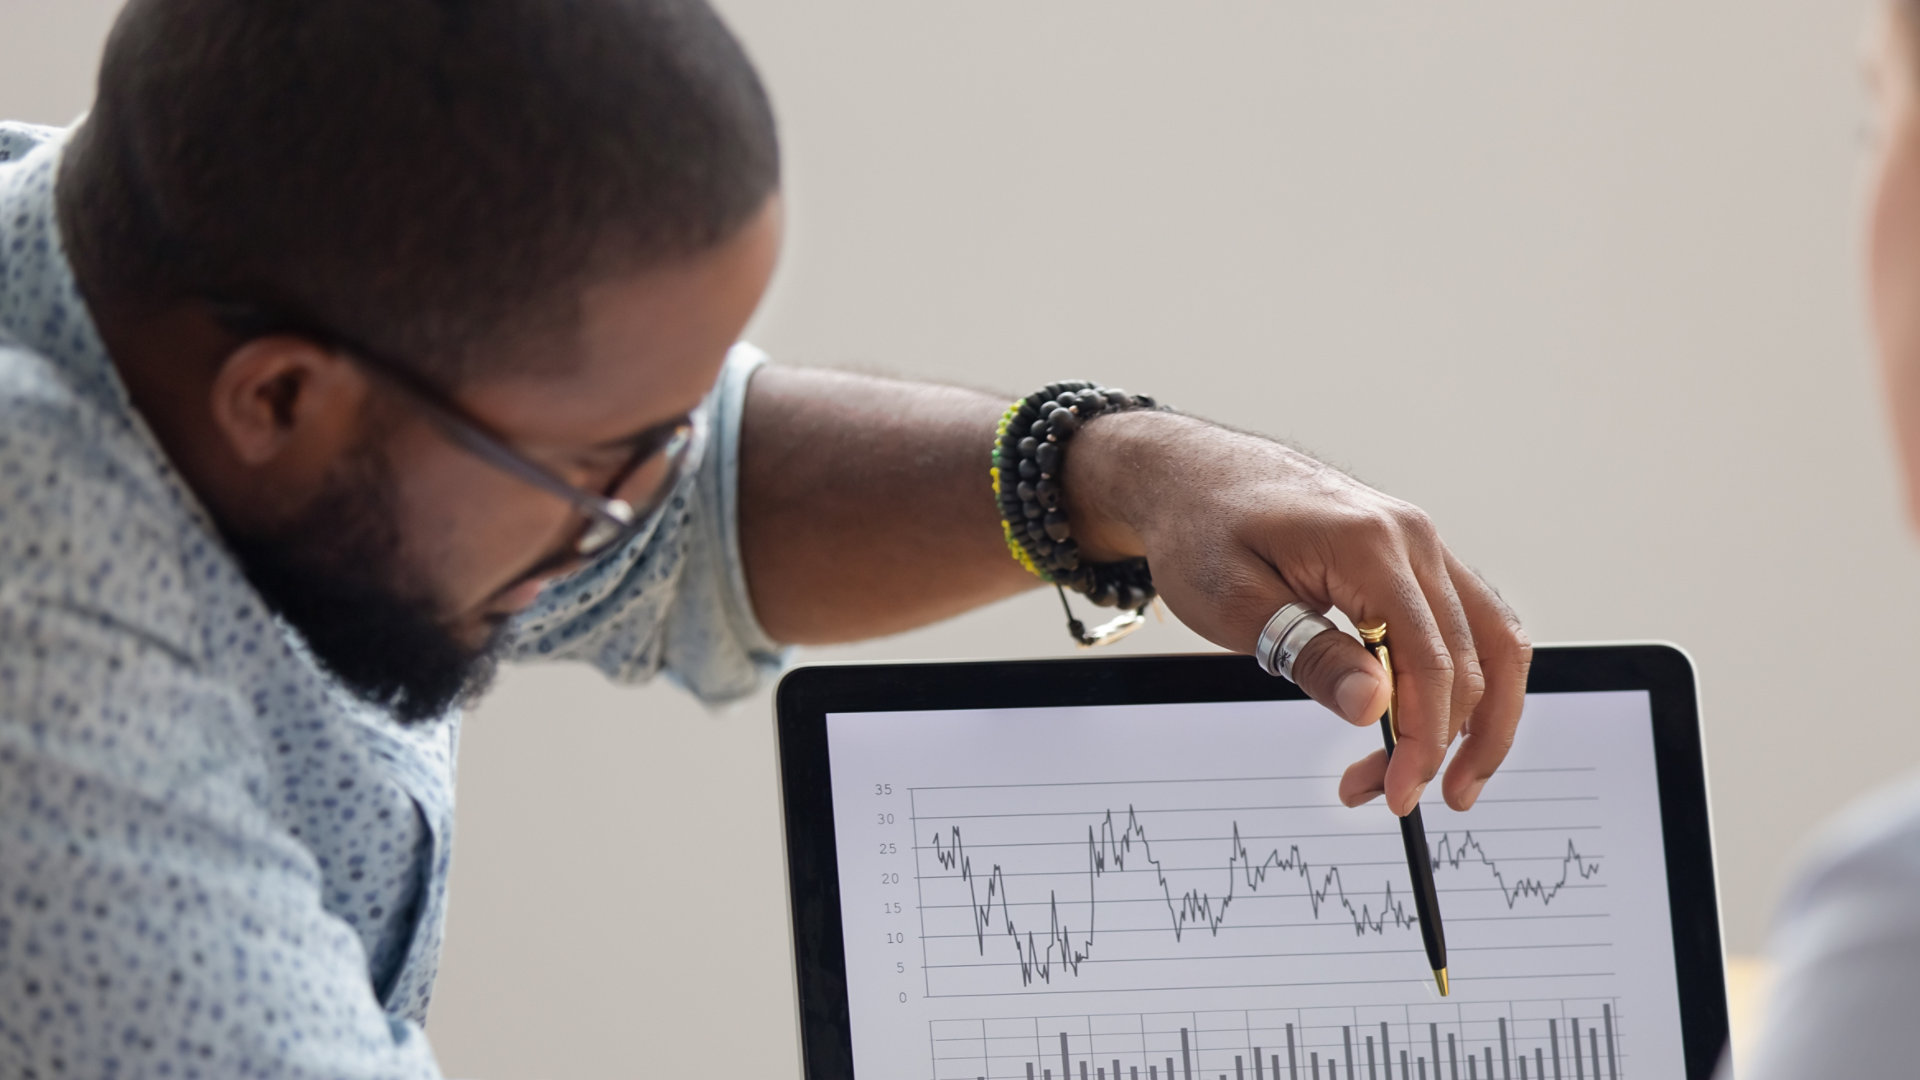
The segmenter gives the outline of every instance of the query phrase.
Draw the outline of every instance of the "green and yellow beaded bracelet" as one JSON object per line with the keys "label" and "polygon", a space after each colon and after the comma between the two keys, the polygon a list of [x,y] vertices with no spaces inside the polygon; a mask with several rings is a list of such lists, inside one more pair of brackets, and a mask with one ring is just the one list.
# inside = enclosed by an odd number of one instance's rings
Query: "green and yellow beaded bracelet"
{"label": "green and yellow beaded bracelet", "polygon": [[[1055,383],[1013,403],[998,421],[991,461],[991,480],[1009,553],[1023,568],[1056,587],[1067,610],[1070,631],[1083,646],[1114,640],[1137,627],[1156,594],[1145,559],[1103,564],[1082,564],[1065,514],[1060,480],[1066,445],[1083,425],[1102,415],[1130,410],[1163,408],[1153,398],[1078,380]],[[1120,607],[1130,613],[1089,633],[1066,604],[1066,588],[1086,595],[1095,605]]]}

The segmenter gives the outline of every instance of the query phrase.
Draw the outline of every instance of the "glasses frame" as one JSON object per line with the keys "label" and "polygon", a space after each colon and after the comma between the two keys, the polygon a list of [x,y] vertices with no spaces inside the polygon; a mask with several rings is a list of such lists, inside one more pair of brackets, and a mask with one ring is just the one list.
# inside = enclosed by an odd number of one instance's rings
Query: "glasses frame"
{"label": "glasses frame", "polygon": [[[215,305],[221,323],[251,339],[281,333],[307,338],[348,358],[401,391],[457,446],[497,469],[568,503],[585,521],[570,553],[560,552],[543,560],[524,575],[523,580],[569,565],[589,562],[624,545],[643,531],[703,459],[710,423],[702,410],[691,412],[662,443],[637,448],[632,459],[621,466],[603,490],[595,491],[575,485],[513,446],[511,441],[459,406],[448,394],[400,362],[343,335],[294,320],[272,317],[244,305]],[[640,468],[660,454],[669,455],[669,473],[644,507],[607,494],[620,489]]]}
{"label": "glasses frame", "polygon": [[[704,454],[709,425],[703,412],[694,411],[662,443],[641,447],[615,473],[604,489],[596,492],[571,483],[524,454],[472,416],[414,379],[412,374],[354,348],[340,348],[341,352],[366,366],[404,391],[452,442],[493,467],[569,503],[586,522],[570,554],[560,553],[535,566],[532,575],[577,561],[589,562],[632,541],[676,492]],[[636,472],[660,454],[668,455],[669,471],[658,489],[642,507],[606,493],[619,490]]]}

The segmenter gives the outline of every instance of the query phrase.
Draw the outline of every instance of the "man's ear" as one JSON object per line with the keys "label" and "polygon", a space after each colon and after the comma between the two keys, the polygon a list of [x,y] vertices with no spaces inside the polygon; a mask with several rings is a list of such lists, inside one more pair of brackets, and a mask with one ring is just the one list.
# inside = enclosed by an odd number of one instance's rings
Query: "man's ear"
{"label": "man's ear", "polygon": [[290,467],[296,474],[323,467],[354,443],[369,387],[365,374],[348,358],[299,336],[277,335],[251,339],[229,354],[214,377],[209,404],[214,424],[236,463],[244,469],[284,469]]}

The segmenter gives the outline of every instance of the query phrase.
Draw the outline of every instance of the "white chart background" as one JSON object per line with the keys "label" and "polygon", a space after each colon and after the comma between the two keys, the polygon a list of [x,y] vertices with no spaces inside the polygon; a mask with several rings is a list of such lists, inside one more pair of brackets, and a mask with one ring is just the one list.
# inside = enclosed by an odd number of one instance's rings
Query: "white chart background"
{"label": "white chart background", "polygon": [[1324,1075],[1384,1076],[1417,1076],[1421,1059],[1447,1060],[1462,1075],[1553,1077],[1596,1076],[1673,1076],[1683,1066],[1648,698],[1634,693],[1531,695],[1519,743],[1475,811],[1455,815],[1433,793],[1423,807],[1448,939],[1454,994],[1443,1002],[1433,989],[1414,920],[1397,823],[1379,804],[1349,811],[1333,798],[1343,766],[1378,745],[1377,731],[1349,729],[1309,702],[840,714],[828,720],[856,1073],[951,1080],[1072,1074],[1163,1080],[1162,1071],[1255,1079],[1268,1063],[1302,1077],[1317,1059]]}

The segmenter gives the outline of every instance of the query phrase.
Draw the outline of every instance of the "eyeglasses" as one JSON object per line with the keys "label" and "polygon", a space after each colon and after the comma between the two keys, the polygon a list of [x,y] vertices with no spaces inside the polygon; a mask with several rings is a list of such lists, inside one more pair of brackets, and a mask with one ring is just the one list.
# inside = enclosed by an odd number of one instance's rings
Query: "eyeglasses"
{"label": "eyeglasses", "polygon": [[659,425],[639,436],[630,455],[603,489],[594,491],[577,486],[537,462],[455,403],[450,396],[400,362],[338,334],[240,306],[216,305],[217,316],[223,325],[250,338],[281,332],[307,338],[349,358],[407,396],[454,443],[490,465],[568,503],[584,521],[570,544],[530,568],[520,580],[550,575],[592,561],[623,546],[640,534],[699,464],[708,438],[707,417],[698,411]]}
{"label": "eyeglasses", "polygon": [[696,412],[648,432],[603,490],[597,492],[578,487],[526,456],[448,400],[413,379],[411,374],[353,348],[340,350],[405,392],[452,442],[496,468],[569,503],[584,520],[569,550],[564,548],[527,571],[522,580],[589,563],[623,546],[640,534],[702,458],[709,429],[704,413]]}

